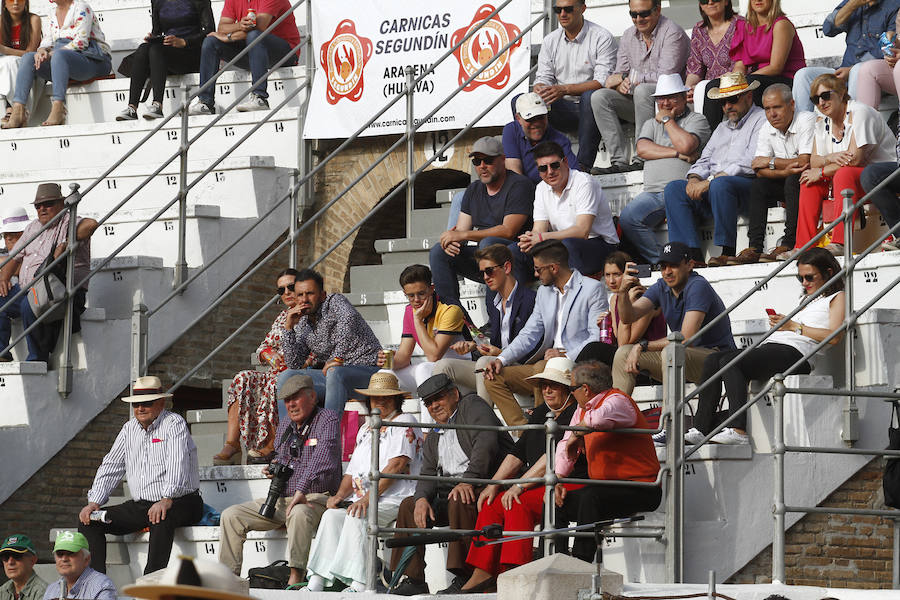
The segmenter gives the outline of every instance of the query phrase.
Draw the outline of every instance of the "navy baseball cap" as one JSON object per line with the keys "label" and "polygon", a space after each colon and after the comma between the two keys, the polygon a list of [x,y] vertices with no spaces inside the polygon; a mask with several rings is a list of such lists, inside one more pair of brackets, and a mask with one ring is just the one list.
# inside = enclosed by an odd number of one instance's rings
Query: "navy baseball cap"
{"label": "navy baseball cap", "polygon": [[690,256],[689,249],[684,243],[678,242],[669,242],[664,245],[658,262],[661,264],[664,263],[676,265],[684,261],[689,260]]}

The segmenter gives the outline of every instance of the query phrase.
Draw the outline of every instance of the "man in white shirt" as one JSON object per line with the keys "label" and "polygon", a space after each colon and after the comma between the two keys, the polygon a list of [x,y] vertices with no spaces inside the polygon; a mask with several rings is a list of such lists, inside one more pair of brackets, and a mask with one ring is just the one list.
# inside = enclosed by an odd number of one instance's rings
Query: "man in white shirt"
{"label": "man in white shirt", "polygon": [[535,160],[542,180],[536,187],[533,216],[534,222],[532,230],[520,235],[518,244],[510,247],[517,259],[526,265],[533,247],[542,241],[554,239],[561,241],[569,252],[569,267],[589,276],[602,271],[604,258],[617,248],[619,242],[608,201],[604,197],[599,181],[587,173],[571,169],[560,146],[553,142],[544,142],[534,147]]}
{"label": "man in white shirt", "polygon": [[614,36],[605,28],[584,19],[585,0],[555,0],[553,9],[561,26],[543,39],[533,89],[551,109],[548,116],[550,125],[561,131],[578,134],[579,141],[578,164],[569,166],[589,173],[594,162],[600,140],[600,135],[591,106],[591,96],[595,90],[600,89],[615,67],[617,46]]}
{"label": "man in white shirt", "polygon": [[[88,494],[88,503],[79,513],[79,530],[89,542],[92,568],[104,574],[106,567],[106,533],[117,535],[135,532],[149,527],[150,537],[147,563],[144,574],[167,567],[176,527],[194,525],[202,518],[203,502],[199,492],[199,474],[196,448],[184,419],[179,415],[165,410],[165,401],[172,396],[163,392],[159,377],[146,376],[137,378],[132,387],[133,395],[123,397],[122,401],[132,404],[134,417],[126,422],[99,468]],[[127,479],[133,499],[118,505],[102,507],[124,475]]]}
{"label": "man in white shirt", "polygon": [[[749,247],[727,262],[730,265],[774,262],[778,254],[791,250],[795,244],[800,188],[799,175],[808,167],[814,134],[815,116],[812,112],[796,111],[791,88],[784,84],[777,83],[766,87],[762,99],[767,121],[761,128],[758,137],[756,154],[751,164],[757,178],[751,181],[749,209]],[[764,241],[768,207],[774,207],[781,199],[785,204],[785,227],[783,240],[771,253],[764,254]]]}

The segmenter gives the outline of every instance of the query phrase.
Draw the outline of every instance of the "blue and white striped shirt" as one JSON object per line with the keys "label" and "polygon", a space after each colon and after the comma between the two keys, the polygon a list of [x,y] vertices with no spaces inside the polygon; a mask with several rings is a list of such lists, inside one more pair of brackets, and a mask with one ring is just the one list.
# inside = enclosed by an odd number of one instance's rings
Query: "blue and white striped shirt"
{"label": "blue and white striped shirt", "polygon": [[66,592],[66,581],[62,577],[48,586],[42,600],[70,599],[85,600],[117,600],[117,590],[112,581],[105,575],[87,566],[72,587]]}
{"label": "blue and white striped shirt", "polygon": [[127,479],[132,496],[135,501],[144,500],[156,502],[163,498],[177,498],[196,491],[199,486],[199,473],[196,447],[191,437],[185,420],[179,415],[163,410],[154,422],[145,430],[135,418],[131,418],[122,428],[109,452],[105,457],[96,474],[92,487],[88,493],[88,501],[103,505],[124,475]]}

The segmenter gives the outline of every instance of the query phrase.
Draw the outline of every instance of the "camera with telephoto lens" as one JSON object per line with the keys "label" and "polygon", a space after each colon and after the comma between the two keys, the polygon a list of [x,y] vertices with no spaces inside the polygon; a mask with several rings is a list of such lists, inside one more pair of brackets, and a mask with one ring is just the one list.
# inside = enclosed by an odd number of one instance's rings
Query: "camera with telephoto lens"
{"label": "camera with telephoto lens", "polygon": [[261,506],[258,514],[271,520],[275,512],[275,506],[278,500],[283,497],[285,488],[287,483],[294,473],[294,469],[288,465],[273,461],[267,468],[272,477],[266,500]]}

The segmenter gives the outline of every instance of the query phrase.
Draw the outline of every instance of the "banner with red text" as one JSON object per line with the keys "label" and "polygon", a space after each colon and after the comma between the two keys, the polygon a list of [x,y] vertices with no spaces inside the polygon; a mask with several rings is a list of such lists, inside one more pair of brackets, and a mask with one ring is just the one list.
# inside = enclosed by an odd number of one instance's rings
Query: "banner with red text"
{"label": "banner with red text", "polygon": [[[316,68],[303,135],[308,139],[349,137],[392,99],[405,91],[407,67],[412,67],[417,78],[490,15],[499,3],[482,0],[454,0],[450,2],[398,2],[394,0],[354,0],[350,2],[312,2],[312,34]],[[467,82],[477,71],[499,53],[499,57],[423,124],[419,131],[462,129],[527,73],[530,59],[530,31],[514,41],[530,23],[530,0],[513,0],[416,84],[413,105],[416,122],[421,121],[455,90]],[[362,136],[398,134],[406,131],[407,102],[404,96],[366,129]],[[503,125],[512,119],[510,100],[516,94],[527,91],[527,78],[479,121],[479,126]]]}

